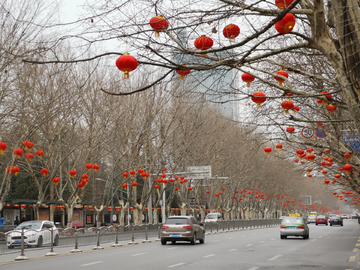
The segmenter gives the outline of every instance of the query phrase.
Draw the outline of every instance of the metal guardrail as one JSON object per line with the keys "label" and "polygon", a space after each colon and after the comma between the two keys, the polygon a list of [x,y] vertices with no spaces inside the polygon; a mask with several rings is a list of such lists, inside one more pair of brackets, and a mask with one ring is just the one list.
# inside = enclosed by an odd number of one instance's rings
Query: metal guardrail
{"label": "metal guardrail", "polygon": [[[78,247],[82,245],[90,245],[95,243],[96,245],[93,250],[103,249],[100,244],[113,242],[112,247],[122,246],[119,243],[120,240],[124,241],[129,240],[128,244],[130,245],[137,244],[136,239],[141,239],[142,243],[151,242],[150,238],[156,238],[155,241],[160,241],[162,223],[158,223],[154,224],[130,225],[123,226],[119,225],[105,226],[99,228],[93,227],[87,229],[83,228],[71,228],[51,230],[47,230],[50,239],[52,239],[45,247],[50,247],[50,251],[45,256],[52,256],[57,255],[54,251],[54,245],[75,247],[70,251],[71,253],[82,252]],[[244,230],[250,229],[263,228],[275,226],[281,223],[281,219],[263,219],[259,220],[231,220],[211,222],[207,222],[203,223],[206,234]],[[7,238],[16,234],[20,236],[16,237],[22,240],[20,248],[21,252],[20,256],[15,259],[18,260],[26,260],[27,258],[24,253],[25,247],[27,244],[26,238],[24,230],[20,231],[0,232],[0,245],[0,253],[4,253],[14,251],[13,249],[8,248]],[[34,230],[34,232],[39,233],[46,230]]]}

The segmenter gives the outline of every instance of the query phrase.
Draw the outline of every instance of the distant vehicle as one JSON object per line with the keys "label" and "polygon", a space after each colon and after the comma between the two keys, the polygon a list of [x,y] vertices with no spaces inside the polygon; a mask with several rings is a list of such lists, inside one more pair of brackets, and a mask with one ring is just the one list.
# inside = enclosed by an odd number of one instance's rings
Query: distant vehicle
{"label": "distant vehicle", "polygon": [[223,220],[221,213],[217,212],[212,212],[214,213],[210,213],[205,216],[205,222],[215,222],[221,220]]}
{"label": "distant vehicle", "polygon": [[[28,221],[24,222],[17,226],[14,230],[9,232],[7,236],[7,245],[9,249],[11,249],[17,246],[21,246],[21,232],[24,228],[24,245],[28,247],[40,247],[44,244],[49,244],[52,240],[55,247],[59,242],[59,232],[53,222],[47,221],[36,220],[34,221]],[[51,239],[51,230],[53,230],[53,239]]]}
{"label": "distant vehicle", "polygon": [[316,211],[312,211],[311,213],[310,211],[310,216],[317,216],[317,212]]}
{"label": "distant vehicle", "polygon": [[296,216],[288,216],[283,219],[281,223],[280,230],[280,237],[281,239],[285,239],[289,236],[299,236],[305,238],[303,239],[308,239],[309,237],[309,228],[304,219],[304,218]]}
{"label": "distant vehicle", "polygon": [[341,214],[340,217],[343,219],[347,219],[349,217],[345,214]]}
{"label": "distant vehicle", "polygon": [[320,216],[317,216],[315,222],[316,226],[319,224],[325,224],[326,226],[328,225],[328,221],[326,217],[322,215],[318,215]]}
{"label": "distant vehicle", "polygon": [[307,224],[314,223],[316,223],[316,216],[308,216],[307,219]]}
{"label": "distant vehicle", "polygon": [[160,235],[162,245],[166,245],[167,241],[171,241],[174,245],[178,241],[187,241],[194,245],[198,239],[202,245],[205,241],[205,235],[204,224],[200,222],[200,223],[192,216],[170,216],[163,225],[161,232],[161,237]]}
{"label": "distant vehicle", "polygon": [[329,219],[330,226],[336,225],[340,225],[343,226],[343,220],[342,220],[340,215],[334,215],[336,216],[331,216],[330,221]]}

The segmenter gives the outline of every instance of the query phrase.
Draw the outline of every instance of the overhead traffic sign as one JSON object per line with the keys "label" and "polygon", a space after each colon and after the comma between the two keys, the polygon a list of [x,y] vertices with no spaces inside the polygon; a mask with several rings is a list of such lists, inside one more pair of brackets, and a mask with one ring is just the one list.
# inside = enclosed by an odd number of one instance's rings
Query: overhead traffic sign
{"label": "overhead traffic sign", "polygon": [[301,133],[303,137],[309,139],[313,137],[315,133],[313,129],[310,127],[305,127],[303,128]]}
{"label": "overhead traffic sign", "polygon": [[360,151],[360,136],[358,135],[342,135],[345,145],[346,144],[352,148],[357,152],[359,153]]}

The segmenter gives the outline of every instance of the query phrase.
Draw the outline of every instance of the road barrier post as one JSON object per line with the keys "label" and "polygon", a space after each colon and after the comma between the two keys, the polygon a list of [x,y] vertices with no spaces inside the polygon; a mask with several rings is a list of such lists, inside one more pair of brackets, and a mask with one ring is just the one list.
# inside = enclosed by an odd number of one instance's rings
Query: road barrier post
{"label": "road barrier post", "polygon": [[100,246],[100,235],[101,229],[104,227],[101,227],[97,229],[97,245],[91,249],[96,250],[100,250],[104,249],[104,248]]}
{"label": "road barrier post", "polygon": [[29,258],[25,256],[24,251],[24,228],[22,228],[21,235],[21,253],[17,258],[16,256],[15,261],[21,260],[25,260],[29,259]]}
{"label": "road barrier post", "polygon": [[[148,239],[148,225],[150,224],[146,224],[144,225],[145,227],[145,239],[141,242],[144,243],[148,243],[153,241],[149,240]],[[142,224],[141,226],[143,226]]]}
{"label": "road barrier post", "polygon": [[121,225],[115,225],[116,230],[116,234],[115,243],[110,246],[113,247],[118,247],[123,245],[121,244],[119,244],[118,241],[118,231],[120,226],[121,228]]}
{"label": "road barrier post", "polygon": [[159,223],[158,224],[158,238],[154,241],[160,241],[161,239],[161,225],[163,224]]}
{"label": "road barrier post", "polygon": [[[78,242],[77,231],[78,230],[74,229],[75,239],[75,248],[69,252],[71,253],[75,253],[82,252],[79,248],[78,250]],[[71,229],[73,228],[68,228]]]}
{"label": "road barrier post", "polygon": [[131,226],[132,235],[131,242],[128,242],[128,245],[131,245],[138,244],[138,243],[134,241],[134,227],[138,225],[132,225],[131,223],[130,228]]}
{"label": "road barrier post", "polygon": [[54,242],[54,237],[53,228],[51,228],[51,247],[50,252],[49,252],[44,256],[54,256],[58,255],[54,252],[53,248]]}

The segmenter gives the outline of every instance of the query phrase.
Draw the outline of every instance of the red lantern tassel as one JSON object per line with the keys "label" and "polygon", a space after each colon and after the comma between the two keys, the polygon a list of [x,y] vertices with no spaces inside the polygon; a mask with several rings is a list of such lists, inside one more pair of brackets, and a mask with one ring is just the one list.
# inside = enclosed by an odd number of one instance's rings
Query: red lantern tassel
{"label": "red lantern tassel", "polygon": [[182,80],[184,80],[184,76],[182,75],[180,75],[180,80],[184,81]]}
{"label": "red lantern tassel", "polygon": [[157,31],[155,31],[155,37],[160,37],[160,33]]}
{"label": "red lantern tassel", "polygon": [[247,82],[247,87],[250,87],[250,82]]}
{"label": "red lantern tassel", "polygon": [[124,74],[124,78],[122,79],[129,79],[129,75],[128,71],[125,71]]}

